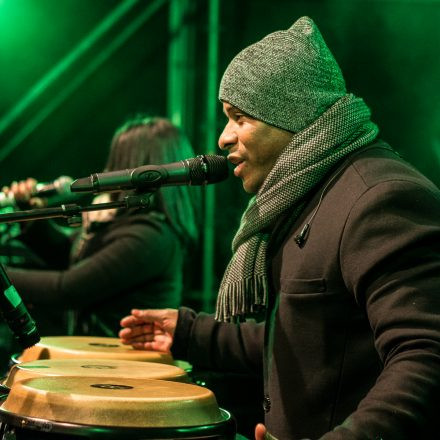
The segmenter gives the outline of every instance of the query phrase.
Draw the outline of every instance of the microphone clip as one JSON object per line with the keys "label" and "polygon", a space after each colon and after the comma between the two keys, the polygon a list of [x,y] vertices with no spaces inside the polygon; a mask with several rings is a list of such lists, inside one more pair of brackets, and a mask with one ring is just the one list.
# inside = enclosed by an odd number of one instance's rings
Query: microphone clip
{"label": "microphone clip", "polygon": [[310,227],[310,223],[306,223],[299,234],[297,234],[294,238],[295,243],[297,244],[299,248],[302,248],[304,246],[308,236],[308,232]]}

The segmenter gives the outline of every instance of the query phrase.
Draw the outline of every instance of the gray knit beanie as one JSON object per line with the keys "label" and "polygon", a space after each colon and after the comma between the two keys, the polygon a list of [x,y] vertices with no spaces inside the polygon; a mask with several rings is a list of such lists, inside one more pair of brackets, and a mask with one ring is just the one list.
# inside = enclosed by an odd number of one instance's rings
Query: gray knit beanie
{"label": "gray knit beanie", "polygon": [[253,117],[266,123],[293,132],[300,131],[312,123],[340,98],[346,94],[345,83],[340,68],[332,55],[315,23],[308,17],[301,17],[288,30],[271,33],[260,41],[244,49],[231,61],[224,74],[220,84],[219,99],[229,103]]}

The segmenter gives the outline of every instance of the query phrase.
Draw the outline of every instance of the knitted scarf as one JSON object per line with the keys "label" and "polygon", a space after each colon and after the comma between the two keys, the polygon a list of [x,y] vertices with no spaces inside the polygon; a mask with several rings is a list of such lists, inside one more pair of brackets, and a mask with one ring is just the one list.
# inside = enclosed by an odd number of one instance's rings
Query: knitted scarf
{"label": "knitted scarf", "polygon": [[348,93],[341,98],[310,125],[303,130],[294,134],[291,141],[282,152],[256,195],[251,200],[241,219],[241,223],[232,243],[233,255],[227,267],[221,283],[216,306],[216,319],[220,321],[229,321],[239,319],[258,311],[267,305],[269,281],[266,266],[266,251],[271,228],[275,220],[288,209],[292,209],[293,220],[297,218],[304,207],[307,195],[313,190],[336,163],[353,151],[372,142],[377,136],[378,128],[370,119],[370,110],[362,99]]}

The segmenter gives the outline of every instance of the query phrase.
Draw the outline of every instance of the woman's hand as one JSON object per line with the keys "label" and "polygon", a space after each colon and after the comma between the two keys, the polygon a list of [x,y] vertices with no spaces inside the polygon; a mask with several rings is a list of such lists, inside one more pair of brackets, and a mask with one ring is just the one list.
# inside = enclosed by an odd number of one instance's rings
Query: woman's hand
{"label": "woman's hand", "polygon": [[37,180],[33,178],[28,178],[25,180],[12,182],[10,186],[6,186],[2,188],[2,192],[13,199],[17,204],[17,205],[22,207],[27,205],[33,207],[42,207],[46,205],[44,199],[37,197],[32,197],[36,192]]}

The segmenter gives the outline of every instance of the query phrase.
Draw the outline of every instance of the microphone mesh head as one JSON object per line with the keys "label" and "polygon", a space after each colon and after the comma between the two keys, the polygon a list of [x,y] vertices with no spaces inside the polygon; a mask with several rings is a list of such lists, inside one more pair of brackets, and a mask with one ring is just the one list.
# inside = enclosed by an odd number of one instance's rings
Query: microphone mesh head
{"label": "microphone mesh head", "polygon": [[208,174],[207,183],[214,183],[219,182],[225,180],[228,176],[229,172],[227,159],[225,157],[217,155],[206,155],[205,158],[207,162],[208,168]]}
{"label": "microphone mesh head", "polygon": [[228,163],[225,157],[217,155],[200,155],[195,158],[188,160],[191,183],[193,185],[201,185],[207,183],[215,183],[224,180],[228,177]]}

